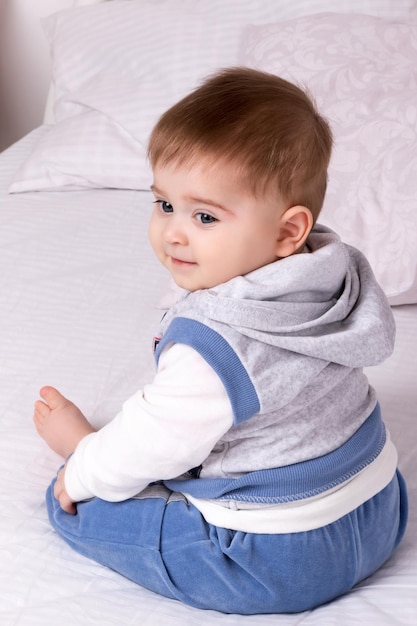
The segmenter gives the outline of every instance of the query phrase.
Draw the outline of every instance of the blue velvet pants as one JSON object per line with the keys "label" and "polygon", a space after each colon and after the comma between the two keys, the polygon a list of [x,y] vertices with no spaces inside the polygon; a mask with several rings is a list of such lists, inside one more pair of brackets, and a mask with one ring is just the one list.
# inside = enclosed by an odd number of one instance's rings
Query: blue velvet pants
{"label": "blue velvet pants", "polygon": [[388,486],[355,510],[329,525],[315,530],[290,534],[252,534],[220,528],[207,523],[197,509],[182,496],[160,485],[150,487],[139,497],[116,503],[95,499],[78,504],[77,514],[73,516],[63,512],[53,494],[53,482],[47,492],[47,509],[53,527],[73,549],[157,593],[199,608],[242,614],[301,612],[332,600],[351,589],[354,585],[374,572],[388,559],[398,545],[405,531],[407,516],[407,498],[405,484],[398,472]]}

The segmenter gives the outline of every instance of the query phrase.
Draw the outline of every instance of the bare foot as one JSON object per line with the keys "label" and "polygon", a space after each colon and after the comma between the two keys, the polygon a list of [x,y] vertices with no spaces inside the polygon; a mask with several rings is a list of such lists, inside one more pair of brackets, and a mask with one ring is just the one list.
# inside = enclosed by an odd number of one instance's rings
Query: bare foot
{"label": "bare foot", "polygon": [[59,391],[52,387],[47,386],[40,389],[40,395],[43,399],[35,402],[33,419],[38,433],[46,442],[50,448],[65,458],[69,456],[75,449],[79,442],[87,435],[95,431],[78,407],[59,393]]}

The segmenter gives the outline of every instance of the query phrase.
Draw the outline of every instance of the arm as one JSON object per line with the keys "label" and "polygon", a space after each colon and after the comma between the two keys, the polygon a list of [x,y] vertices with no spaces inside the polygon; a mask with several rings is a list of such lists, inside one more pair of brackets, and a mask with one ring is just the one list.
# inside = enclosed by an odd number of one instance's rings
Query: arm
{"label": "arm", "polygon": [[67,463],[65,473],[65,488],[70,498],[75,502],[94,496],[111,501],[120,501],[135,495],[151,482],[175,477],[202,463],[217,442],[233,424],[233,414],[227,394],[218,376],[199,354],[189,347],[179,344],[174,344],[163,352],[160,358],[158,371],[153,382],[127,400],[114,420],[100,430],[84,437]]}

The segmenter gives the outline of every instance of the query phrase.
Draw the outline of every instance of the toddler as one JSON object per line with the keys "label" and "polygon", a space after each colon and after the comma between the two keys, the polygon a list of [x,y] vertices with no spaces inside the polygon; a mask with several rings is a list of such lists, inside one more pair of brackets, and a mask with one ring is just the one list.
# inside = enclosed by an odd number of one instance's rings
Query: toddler
{"label": "toddler", "polygon": [[396,549],[404,533],[407,516],[406,488],[397,467],[397,453],[382,420],[376,396],[362,369],[381,362],[392,352],[395,332],[391,309],[364,256],[317,221],[325,194],[332,139],[329,126],[304,90],[276,76],[245,68],[229,68],[214,75],[162,116],[151,133],[148,153],[153,172],[154,207],[148,232],[155,254],[184,292],[163,318],[155,344],[156,373],[152,381],[126,401],[117,416],[97,433],[78,408],[52,387],[43,387],[33,415],[39,435],[67,461],[47,491],[47,507],[52,526],[72,548],[158,593],[196,607],[240,614],[295,612],[307,610],[334,599],[377,570]]}

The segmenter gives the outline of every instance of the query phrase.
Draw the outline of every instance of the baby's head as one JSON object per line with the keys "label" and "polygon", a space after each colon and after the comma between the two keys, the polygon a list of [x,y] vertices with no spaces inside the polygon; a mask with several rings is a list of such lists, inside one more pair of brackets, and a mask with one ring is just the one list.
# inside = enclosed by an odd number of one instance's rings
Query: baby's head
{"label": "baby's head", "polygon": [[[210,181],[209,190],[213,190],[214,197],[213,204],[220,203],[222,190],[232,186],[249,197],[255,210],[265,203],[280,216],[281,241],[291,239],[290,245],[282,244],[262,258],[256,257],[253,262],[234,268],[216,281],[223,282],[236,275],[241,275],[284,256],[300,251],[322,207],[327,183],[327,169],[331,154],[332,136],[328,123],[319,114],[312,100],[303,90],[279,77],[247,68],[229,68],[221,71],[208,79],[198,88],[169,109],[159,120],[150,137],[148,154],[155,177],[153,188],[159,206],[177,209],[176,205],[184,204],[183,198],[170,192],[174,185],[166,173],[178,173],[185,181],[185,175],[196,174],[198,182],[205,178]],[[213,281],[203,281],[199,288],[212,286]],[[251,255],[253,246],[257,245],[256,236],[247,254]],[[151,223],[150,233],[152,244],[155,248],[153,232]],[[165,215],[174,213],[163,209]],[[204,215],[210,213],[205,206]],[[203,192],[207,198],[208,189]]]}
{"label": "baby's head", "polygon": [[149,145],[149,156],[152,167],[174,163],[180,165],[191,165],[202,158],[235,165],[242,176],[242,182],[255,196],[265,191],[278,193],[288,206],[303,205],[310,209],[315,222],[322,206],[327,182],[327,172],[332,146],[332,135],[327,121],[321,117],[310,97],[297,86],[277,76],[242,67],[225,69],[207,80],[198,88],[168,110],[161,118],[153,130]]}

